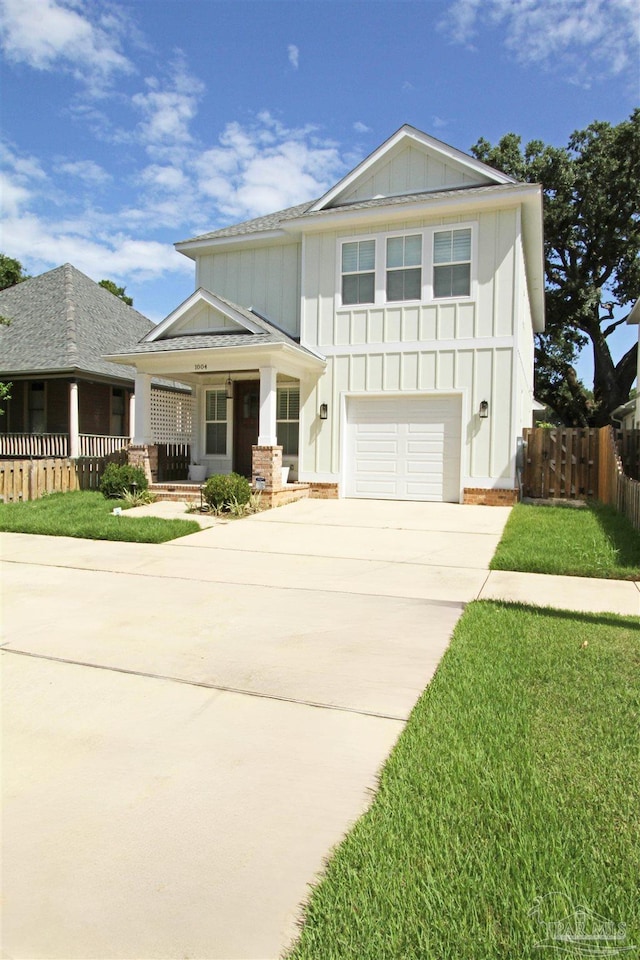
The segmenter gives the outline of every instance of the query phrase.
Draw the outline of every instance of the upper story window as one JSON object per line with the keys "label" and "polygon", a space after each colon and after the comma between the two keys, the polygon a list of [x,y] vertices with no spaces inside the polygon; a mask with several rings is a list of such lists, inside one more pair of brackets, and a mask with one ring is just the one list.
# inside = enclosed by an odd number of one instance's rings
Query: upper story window
{"label": "upper story window", "polygon": [[422,236],[418,234],[399,237],[392,237],[387,239],[386,286],[386,297],[388,301],[419,300],[422,294]]}
{"label": "upper story window", "polygon": [[205,414],[206,426],[206,442],[205,449],[207,455],[225,456],[227,451],[227,399],[225,390],[206,390]]}
{"label": "upper story window", "polygon": [[463,296],[469,296],[471,291],[471,228],[435,231],[434,237],[433,260],[433,292],[434,298],[441,298]]}
{"label": "upper story window", "polygon": [[374,303],[375,299],[375,239],[342,243],[342,304]]}

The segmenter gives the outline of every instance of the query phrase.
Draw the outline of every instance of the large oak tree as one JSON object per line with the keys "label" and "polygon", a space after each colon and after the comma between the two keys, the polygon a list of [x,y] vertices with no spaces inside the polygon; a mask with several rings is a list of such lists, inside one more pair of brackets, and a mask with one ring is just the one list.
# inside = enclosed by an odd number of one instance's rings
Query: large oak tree
{"label": "large oak tree", "polygon": [[[535,140],[522,147],[520,136],[509,132],[495,147],[482,138],[471,149],[478,159],[522,181],[542,183],[544,194],[545,266],[546,274],[546,331],[536,337],[536,397],[551,407],[565,424],[602,426],[611,422],[612,411],[628,399],[636,372],[637,343],[615,362],[608,338],[625,320],[640,292],[640,109],[636,109],[629,118],[616,126],[599,120],[572,135],[566,148],[556,148]],[[593,351],[594,379],[592,392],[578,379],[574,366],[579,351],[589,343]]]}

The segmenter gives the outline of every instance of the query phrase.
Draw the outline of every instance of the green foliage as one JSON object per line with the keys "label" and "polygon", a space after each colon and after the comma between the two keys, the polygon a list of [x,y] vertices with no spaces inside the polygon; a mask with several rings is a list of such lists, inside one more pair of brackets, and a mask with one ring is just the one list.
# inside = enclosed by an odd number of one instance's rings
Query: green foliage
{"label": "green foliage", "polygon": [[[627,120],[615,126],[596,120],[584,130],[573,132],[566,148],[555,148],[535,139],[522,148],[520,136],[509,132],[495,147],[482,138],[471,150],[477,158],[522,181],[542,183],[544,194],[544,214],[546,293],[546,331],[536,337],[536,396],[554,409],[566,425],[607,425],[614,409],[627,400],[636,372],[637,343],[615,364],[608,341],[615,329],[625,321],[630,307],[640,294],[640,109],[636,109]],[[592,397],[578,378],[573,365],[582,346],[591,343],[595,371]],[[624,311],[614,319],[614,310]]]}
{"label": "green foliage", "polygon": [[134,467],[128,464],[120,465],[111,462],[106,468],[100,482],[100,490],[105,498],[121,499],[126,491],[133,491],[133,484],[137,486],[137,491],[145,491],[148,487],[148,482],[143,470],[138,467]]}
{"label": "green foliage", "polygon": [[290,960],[521,960],[565,956],[566,942],[540,950],[552,923],[574,914],[581,906],[626,928],[626,938],[617,944],[623,957],[640,942],[638,812],[640,808],[640,754],[637,747],[640,688],[637,663],[639,618],[570,613],[501,603],[478,602],[468,605],[432,681],[420,698],[382,771],[374,801],[333,854],[307,903],[300,940],[287,955]]}
{"label": "green foliage", "polygon": [[235,473],[228,474],[216,474],[210,477],[206,482],[203,493],[205,501],[215,510],[237,511],[239,506],[249,503],[251,495],[251,487],[247,479]]}
{"label": "green foliage", "polygon": [[126,509],[151,504],[155,502],[157,498],[149,489],[137,490],[125,489],[120,498]]}
{"label": "green foliage", "polygon": [[128,305],[133,306],[133,299],[125,294],[126,288],[118,286],[112,281],[108,279],[99,280],[99,285],[120,299]]}
{"label": "green foliage", "polygon": [[[0,382],[0,403],[4,403],[6,401],[11,399],[11,391],[12,383],[6,383]],[[4,408],[3,405],[0,409],[0,416],[4,415]]]}
{"label": "green foliage", "polygon": [[33,501],[0,504],[0,530],[37,535],[72,537],[85,539],[151,543],[162,543],[199,531],[199,525],[194,521],[179,519],[169,520],[157,517],[129,517],[124,510],[120,516],[113,515],[113,503],[104,499],[99,491],[87,490],[52,494]]}
{"label": "green foliage", "polygon": [[30,276],[24,273],[23,266],[18,260],[0,253],[0,290],[8,288],[26,280],[30,279]]}

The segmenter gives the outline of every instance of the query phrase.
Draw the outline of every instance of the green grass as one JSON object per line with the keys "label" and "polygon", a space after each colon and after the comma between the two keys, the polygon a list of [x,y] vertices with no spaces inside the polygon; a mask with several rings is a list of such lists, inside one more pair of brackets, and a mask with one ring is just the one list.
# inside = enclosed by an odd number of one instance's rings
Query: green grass
{"label": "green grass", "polygon": [[113,516],[112,511],[115,506],[123,506],[120,501],[106,499],[97,491],[76,491],[49,495],[38,500],[16,503],[0,504],[0,531],[103,540],[156,543],[164,542],[199,531],[200,527],[195,521],[169,520],[152,517],[139,517]]}
{"label": "green grass", "polygon": [[640,618],[587,615],[478,601],[467,608],[432,683],[423,694],[384,769],[374,803],[335,852],[323,879],[311,894],[302,935],[289,957],[301,960],[527,960],[558,954],[534,947],[546,937],[545,922],[563,919],[581,904],[608,920],[627,924],[627,945],[640,945],[640,843]]}
{"label": "green grass", "polygon": [[491,563],[491,569],[577,576],[635,580],[640,579],[640,535],[622,515],[612,508],[598,503],[591,503],[586,509],[518,504],[512,510],[501,540]]}

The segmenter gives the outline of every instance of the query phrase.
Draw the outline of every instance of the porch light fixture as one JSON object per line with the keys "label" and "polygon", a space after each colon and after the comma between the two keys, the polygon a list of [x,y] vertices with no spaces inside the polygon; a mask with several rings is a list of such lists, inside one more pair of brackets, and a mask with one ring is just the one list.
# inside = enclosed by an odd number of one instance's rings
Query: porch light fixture
{"label": "porch light fixture", "polygon": [[227,399],[233,399],[233,383],[231,378],[229,373],[225,385],[225,393]]}
{"label": "porch light fixture", "polygon": [[328,416],[328,407],[327,403],[321,403],[319,411],[319,416],[321,420],[327,420]]}
{"label": "porch light fixture", "polygon": [[488,418],[489,410],[489,406],[488,401],[484,400],[480,402],[479,411],[479,416],[482,420]]}

